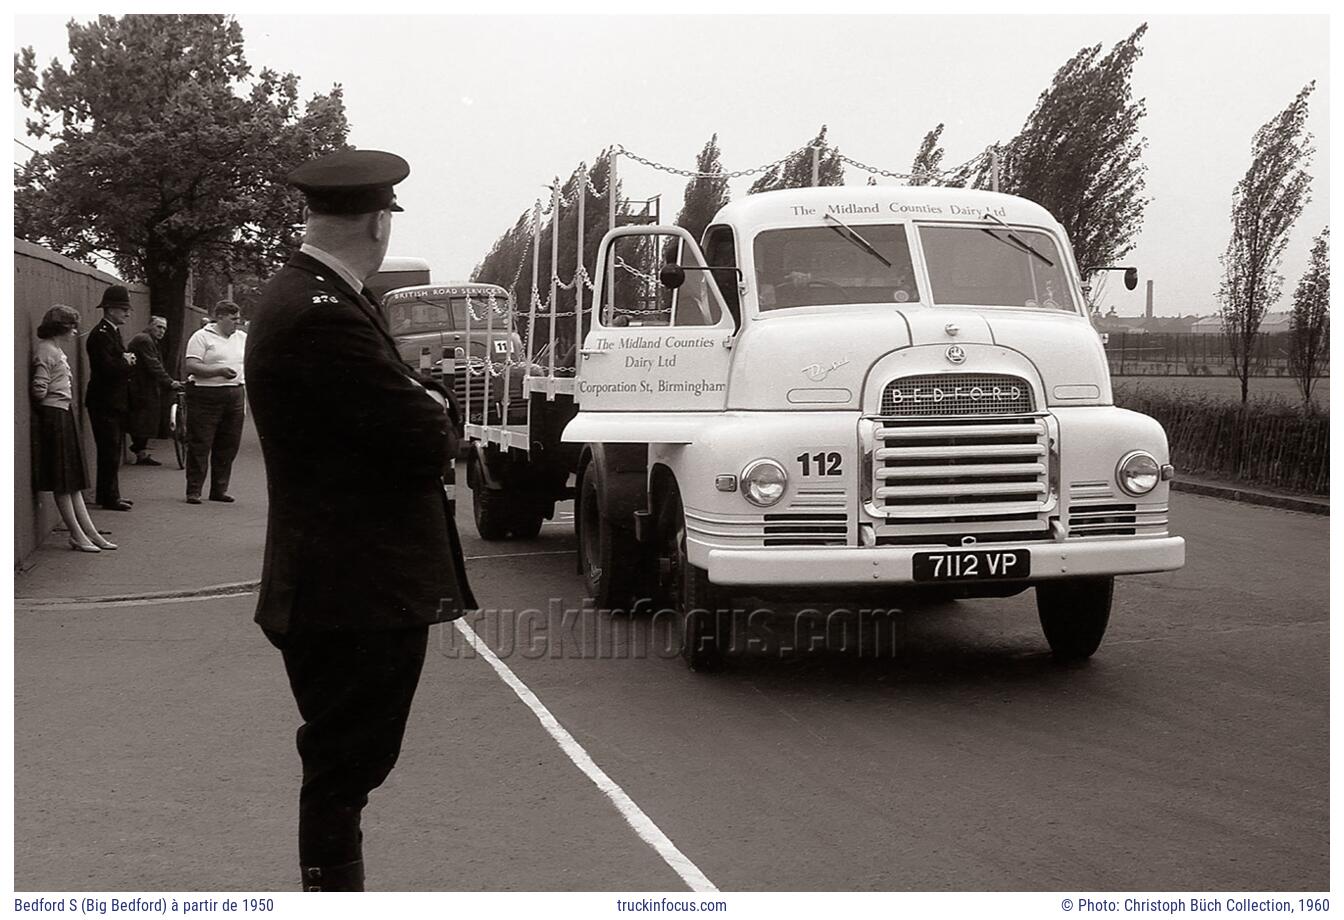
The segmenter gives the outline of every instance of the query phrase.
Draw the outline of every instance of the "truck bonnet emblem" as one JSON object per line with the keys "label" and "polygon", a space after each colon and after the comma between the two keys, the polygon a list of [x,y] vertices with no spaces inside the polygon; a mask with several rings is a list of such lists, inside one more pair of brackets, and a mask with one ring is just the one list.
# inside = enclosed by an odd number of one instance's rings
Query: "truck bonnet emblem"
{"label": "truck bonnet emblem", "polygon": [[966,355],[964,350],[961,346],[953,345],[948,347],[945,354],[948,361],[955,365],[961,365],[966,359]]}
{"label": "truck bonnet emblem", "polygon": [[850,363],[848,358],[824,366],[818,363],[811,364],[802,368],[801,372],[807,376],[812,382],[819,382],[823,381],[834,371]]}
{"label": "truck bonnet emblem", "polygon": [[959,326],[954,323],[948,323],[945,327],[945,333],[952,338],[959,334]]}

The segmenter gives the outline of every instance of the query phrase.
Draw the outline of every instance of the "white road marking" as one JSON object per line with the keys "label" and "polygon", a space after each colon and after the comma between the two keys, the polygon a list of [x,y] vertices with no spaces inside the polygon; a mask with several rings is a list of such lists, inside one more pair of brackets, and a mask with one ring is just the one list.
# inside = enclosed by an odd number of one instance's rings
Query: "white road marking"
{"label": "white road marking", "polygon": [[606,795],[626,821],[645,842],[655,850],[693,892],[718,892],[717,888],[669,839],[615,781],[600,768],[586,751],[555,718],[538,698],[487,645],[463,619],[456,619],[454,624],[472,646],[494,669],[501,678],[532,711],[546,730],[571,760]]}
{"label": "white road marking", "polygon": [[568,550],[548,551],[492,554],[488,555],[465,556],[464,559],[468,561],[479,560],[523,557],[557,555],[570,555],[574,553],[573,548]]}

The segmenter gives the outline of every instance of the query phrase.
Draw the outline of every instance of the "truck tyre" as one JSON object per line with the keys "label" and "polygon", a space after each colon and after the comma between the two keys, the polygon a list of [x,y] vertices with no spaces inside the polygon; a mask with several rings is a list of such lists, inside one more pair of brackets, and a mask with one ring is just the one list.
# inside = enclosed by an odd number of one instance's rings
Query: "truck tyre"
{"label": "truck tyre", "polygon": [[499,541],[507,539],[511,522],[506,494],[501,490],[491,489],[478,479],[472,491],[472,502],[474,521],[478,533],[484,541]]}
{"label": "truck tyre", "polygon": [[540,509],[536,508],[529,502],[518,508],[514,508],[510,530],[516,539],[535,539],[539,534],[544,522],[545,515]]}
{"label": "truck tyre", "polygon": [[731,644],[731,606],[725,603],[723,592],[710,582],[706,571],[690,562],[687,555],[685,517],[679,494],[674,485],[664,494],[660,503],[657,527],[659,537],[660,589],[672,595],[672,609],[676,615],[682,639],[681,656],[692,671],[710,673],[723,669],[724,657]]}
{"label": "truck tyre", "polygon": [[1037,607],[1042,628],[1055,660],[1063,662],[1073,662],[1088,659],[1099,647],[1107,627],[1112,604],[1114,577],[1101,577],[1067,579],[1045,582],[1036,586]]}
{"label": "truck tyre", "polygon": [[580,572],[584,579],[587,592],[598,609],[617,610],[628,609],[634,594],[634,565],[626,556],[634,547],[633,529],[625,530],[616,527],[603,512],[604,485],[601,480],[604,474],[600,463],[592,462],[583,471],[578,500],[579,507],[576,518]]}

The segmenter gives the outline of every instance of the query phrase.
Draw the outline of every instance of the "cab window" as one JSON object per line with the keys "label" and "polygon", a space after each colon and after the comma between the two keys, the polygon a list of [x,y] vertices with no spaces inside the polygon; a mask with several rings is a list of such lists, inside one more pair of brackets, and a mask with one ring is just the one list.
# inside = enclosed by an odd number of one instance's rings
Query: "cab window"
{"label": "cab window", "polygon": [[903,303],[921,300],[903,224],[874,225],[870,224],[844,225],[827,221],[824,225],[763,231],[755,237],[754,257],[759,306],[762,311],[807,306],[872,303]]}
{"label": "cab window", "polygon": [[942,226],[921,226],[919,232],[935,303],[965,305],[1006,306],[1052,310],[1073,311],[1075,306],[1063,260],[1051,236],[1041,231],[997,226],[992,227]]}
{"label": "cab window", "polygon": [[735,325],[740,326],[741,321],[736,250],[732,229],[721,225],[708,228],[705,233],[703,246],[706,262],[712,267],[710,272],[718,286],[726,306],[733,318]]}
{"label": "cab window", "polygon": [[425,331],[434,331],[453,328],[452,315],[446,298],[429,296],[416,296],[411,298],[398,298],[385,305],[390,332],[394,335]]}

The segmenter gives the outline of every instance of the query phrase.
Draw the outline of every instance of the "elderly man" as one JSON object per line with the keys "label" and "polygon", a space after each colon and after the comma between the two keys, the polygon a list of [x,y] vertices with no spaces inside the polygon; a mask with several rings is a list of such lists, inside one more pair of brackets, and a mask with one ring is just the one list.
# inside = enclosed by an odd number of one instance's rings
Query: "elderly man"
{"label": "elderly man", "polygon": [[453,619],[475,606],[440,474],[453,451],[450,396],[417,376],[401,361],[375,297],[363,285],[386,253],[396,204],[392,187],[410,172],[403,158],[377,151],[346,150],[303,164],[288,176],[308,200],[303,247],[266,286],[253,321],[246,363],[254,420],[261,442],[268,480],[268,530],[256,620],[280,651],[303,724],[296,738],[304,772],[299,798],[299,855],[303,890],[363,890],[362,809],[394,767],[426,654],[429,624]]}
{"label": "elderly man", "polygon": [[86,341],[86,350],[89,361],[89,378],[85,400],[96,448],[96,502],[106,510],[129,511],[133,503],[120,496],[119,474],[129,407],[129,381],[136,359],[123,343],[119,329],[129,318],[131,307],[128,290],[119,284],[106,288],[97,307],[103,310],[103,317],[91,330]]}
{"label": "elderly man", "polygon": [[186,479],[186,502],[199,505],[208,468],[211,484],[209,499],[216,502],[233,502],[234,498],[227,493],[233,463],[241,441],[245,409],[244,388],[244,359],[247,334],[237,328],[241,309],[233,301],[224,300],[217,303],[212,312],[213,321],[193,333],[186,347],[184,363],[189,374]]}
{"label": "elderly man", "polygon": [[164,369],[159,346],[167,331],[166,317],[155,315],[143,331],[132,338],[127,347],[136,359],[130,381],[130,395],[129,431],[131,438],[131,449],[135,456],[137,465],[161,466],[150,454],[148,443],[150,439],[158,437],[162,410],[161,393],[181,389],[182,385]]}

